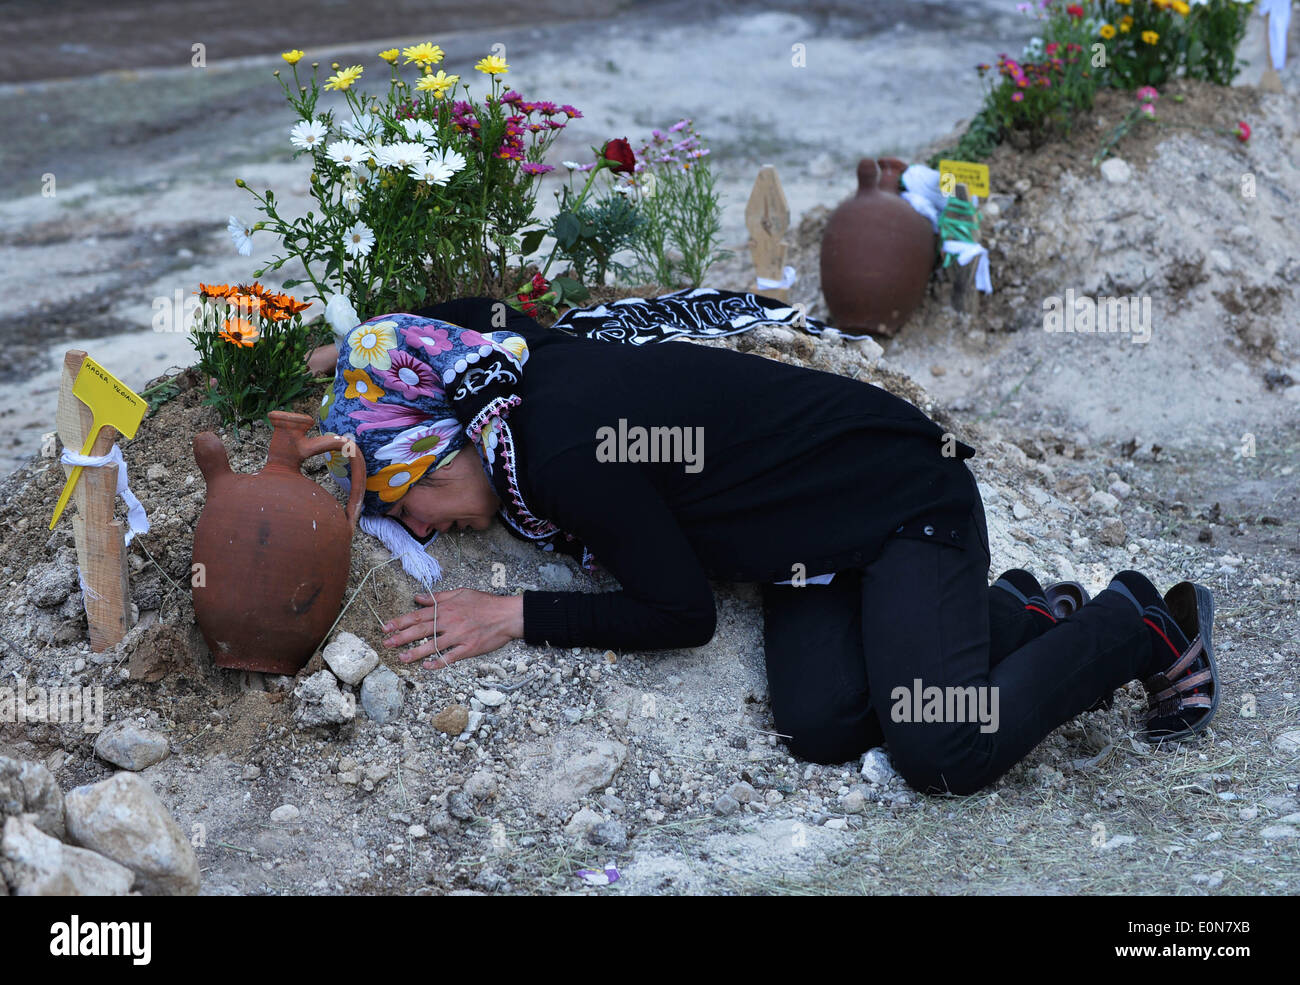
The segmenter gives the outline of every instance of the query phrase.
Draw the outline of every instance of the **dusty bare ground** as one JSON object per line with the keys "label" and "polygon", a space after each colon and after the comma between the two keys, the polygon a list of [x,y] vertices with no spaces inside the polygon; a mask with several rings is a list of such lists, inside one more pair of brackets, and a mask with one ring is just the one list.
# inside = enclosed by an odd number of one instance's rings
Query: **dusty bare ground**
{"label": "dusty bare ground", "polygon": [[[377,726],[363,715],[332,732],[296,728],[289,682],[215,670],[195,629],[187,586],[192,532],[204,491],[189,449],[193,434],[217,423],[192,390],[164,406],[123,449],[154,528],[132,546],[132,589],[141,620],[121,646],[99,656],[87,651],[66,518],[52,536],[44,530],[63,472],[52,459],[32,458],[0,488],[0,554],[8,593],[0,613],[0,677],[33,685],[104,685],[110,719],[135,721],[169,735],[172,755],[143,772],[197,846],[206,894],[387,892],[1274,894],[1300,891],[1300,727],[1297,698],[1300,509],[1297,505],[1297,292],[1287,188],[1295,186],[1296,97],[1230,92],[1221,104],[1192,88],[1186,97],[1226,128],[1249,112],[1251,144],[1188,130],[1141,134],[1118,150],[1135,168],[1130,184],[1106,185],[1086,163],[1123,107],[1098,103],[1102,126],[1034,154],[995,157],[994,294],[976,317],[949,311],[942,284],[901,336],[885,344],[885,363],[846,343],[761,330],[720,343],[882,384],[912,400],[980,449],[972,464],[984,493],[995,570],[1024,565],[1044,579],[1077,578],[1096,593],[1116,569],[1139,567],[1162,588],[1190,576],[1214,589],[1224,700],[1207,735],[1174,748],[1151,749],[1135,739],[1143,695],[1133,684],[1110,711],[1087,714],[1059,729],[990,790],[964,798],[917,797],[895,781],[869,782],[854,763],[822,768],[791,759],[771,730],[755,586],[718,584],[719,632],[705,648],[642,654],[511,647],[438,673],[384,658],[405,682],[405,710],[393,724]],[[443,535],[433,548],[451,585],[492,590],[492,561],[506,564],[506,589],[611,587],[510,538],[498,524],[488,532]],[[1151,343],[1042,333],[1041,300],[1070,286],[1080,293],[1150,293],[1156,313]],[[356,539],[343,629],[378,644],[377,622],[407,608],[414,587],[365,536]],[[0,753],[45,762],[64,789],[111,774],[79,726],[0,725]],[[435,714],[493,688],[505,695],[464,739],[433,727]],[[797,297],[815,304],[816,214],[799,229]],[[254,470],[264,461],[267,433],[220,430],[236,469]],[[610,889],[582,889],[574,871],[615,863],[624,877]],[[66,598],[31,597],[51,570],[64,572]],[[1259,177],[1254,201],[1235,193],[1245,172]],[[272,823],[270,812],[287,803],[300,809],[296,821]]]}

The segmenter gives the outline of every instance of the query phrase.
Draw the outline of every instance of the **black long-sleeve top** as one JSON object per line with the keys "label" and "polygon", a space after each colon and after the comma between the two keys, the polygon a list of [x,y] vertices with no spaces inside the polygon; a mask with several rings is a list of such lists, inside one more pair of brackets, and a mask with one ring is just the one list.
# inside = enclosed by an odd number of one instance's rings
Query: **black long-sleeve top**
{"label": "black long-sleeve top", "polygon": [[[530,510],[578,538],[623,588],[603,593],[524,591],[524,639],[531,644],[602,646],[637,650],[699,646],[711,640],[717,619],[709,579],[768,582],[787,579],[798,569],[809,576],[866,564],[900,525],[922,518],[941,524],[968,514],[978,493],[964,461],[976,450],[950,437],[914,405],[873,385],[744,353],[677,342],[644,345],[585,340],[545,327],[512,310],[505,327],[526,337],[530,348],[517,407],[509,414],[521,491]],[[702,437],[701,468],[688,472],[688,462],[599,461],[600,429],[621,427],[677,427]],[[418,312],[478,330],[491,330],[489,301],[465,298]]]}

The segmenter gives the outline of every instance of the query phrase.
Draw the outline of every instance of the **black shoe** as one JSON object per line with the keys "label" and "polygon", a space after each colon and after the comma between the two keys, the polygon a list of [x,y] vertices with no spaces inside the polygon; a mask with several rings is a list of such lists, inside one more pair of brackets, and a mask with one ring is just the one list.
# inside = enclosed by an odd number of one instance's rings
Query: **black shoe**
{"label": "black shoe", "polygon": [[1213,623],[1214,605],[1211,591],[1202,585],[1184,581],[1174,586],[1164,597],[1162,607],[1148,606],[1143,619],[1165,646],[1171,662],[1142,682],[1149,698],[1144,737],[1154,743],[1180,740],[1201,732],[1208,726],[1217,710],[1221,693],[1218,671],[1213,652]]}
{"label": "black shoe", "polygon": [[1024,569],[1014,568],[1004,572],[992,585],[1007,592],[1020,602],[1023,608],[1048,621],[1047,629],[1058,621],[1053,612],[1047,593],[1035,577]]}

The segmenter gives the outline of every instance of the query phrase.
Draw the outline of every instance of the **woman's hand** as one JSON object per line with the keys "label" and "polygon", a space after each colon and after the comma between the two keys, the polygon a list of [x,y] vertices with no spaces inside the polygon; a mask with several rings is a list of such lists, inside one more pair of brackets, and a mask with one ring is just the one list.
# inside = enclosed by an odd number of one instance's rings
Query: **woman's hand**
{"label": "woman's hand", "polygon": [[436,653],[436,659],[425,660],[422,666],[427,669],[441,669],[464,658],[490,653],[512,640],[523,636],[523,596],[501,596],[464,588],[428,594],[418,594],[414,598],[422,607],[384,623],[385,646],[394,647],[427,638],[425,642],[398,655],[405,664]]}
{"label": "woman's hand", "polygon": [[313,376],[325,374],[333,374],[337,363],[338,353],[338,347],[334,343],[314,349],[308,356],[307,365],[309,370]]}

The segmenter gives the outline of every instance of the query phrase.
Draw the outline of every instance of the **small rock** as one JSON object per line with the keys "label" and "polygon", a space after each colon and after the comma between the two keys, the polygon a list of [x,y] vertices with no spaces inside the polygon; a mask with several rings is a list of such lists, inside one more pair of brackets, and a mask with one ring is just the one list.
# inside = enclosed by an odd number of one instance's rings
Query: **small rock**
{"label": "small rock", "polygon": [[867,801],[865,794],[859,790],[854,790],[840,798],[839,804],[841,809],[848,814],[855,814],[862,813],[865,808]]}
{"label": "small rock", "polygon": [[1137,840],[1136,836],[1126,835],[1116,835],[1101,846],[1101,850],[1107,851],[1120,847],[1135,844]]}
{"label": "small rock", "polygon": [[338,678],[347,684],[354,686],[359,683],[380,664],[377,652],[357,636],[349,632],[340,632],[325,648],[322,655],[324,661]]}
{"label": "small rock", "polygon": [[1300,751],[1300,729],[1292,729],[1277,736],[1273,741],[1273,746],[1278,753],[1288,756],[1293,755]]}
{"label": "small rock", "polygon": [[652,769],[649,773],[647,782],[650,789],[657,789],[661,784],[660,775],[656,769]]}
{"label": "small rock", "polygon": [[328,670],[321,670],[299,683],[292,693],[296,703],[292,719],[302,728],[337,725],[352,721],[356,716],[356,697],[350,692],[340,691],[336,677]]}
{"label": "small rock", "polygon": [[1114,480],[1108,487],[1110,493],[1121,500],[1126,499],[1131,493],[1131,486],[1127,483],[1121,480]]}
{"label": "small rock", "polygon": [[66,835],[63,794],[49,769],[41,764],[0,756],[0,827],[6,818],[30,814],[36,827],[54,838],[63,839]]}
{"label": "small rock", "polygon": [[71,790],[64,799],[68,834],[77,844],[107,857],[132,870],[137,876],[136,888],[146,895],[197,895],[199,887],[199,868],[192,846],[150,785],[135,772],[119,772],[108,779]]}
{"label": "small rock", "polygon": [[480,689],[474,691],[474,697],[482,704],[486,707],[497,707],[504,703],[507,699],[507,695],[495,689]]}
{"label": "small rock", "polygon": [[1208,258],[1212,267],[1221,272],[1231,272],[1233,268],[1233,263],[1228,254],[1219,249],[1212,249],[1208,251]]}
{"label": "small rock", "polygon": [[725,816],[732,814],[739,809],[740,805],[738,801],[728,794],[724,794],[716,799],[713,806],[716,813],[720,815]]}
{"label": "small rock", "polygon": [[456,736],[464,732],[468,726],[469,720],[469,709],[459,704],[454,704],[444,709],[433,717],[432,723],[435,728],[447,735]]}
{"label": "small rock", "polygon": [[747,782],[741,781],[732,785],[727,792],[739,804],[746,804],[755,800],[755,790],[753,786]]}
{"label": "small rock", "polygon": [[146,471],[146,479],[150,482],[158,482],[166,479],[169,473],[167,466],[161,463],[156,462],[149,465]]}
{"label": "small rock", "polygon": [[1282,840],[1294,838],[1300,833],[1300,829],[1290,825],[1277,824],[1263,828],[1260,832],[1260,836],[1267,840]]}
{"label": "small rock", "polygon": [[94,744],[94,752],[98,757],[123,769],[138,772],[165,759],[169,754],[169,745],[166,735],[128,723],[115,723],[100,733]]}
{"label": "small rock", "polygon": [[614,795],[609,794],[605,794],[600,797],[598,802],[601,809],[613,814],[621,815],[626,812],[626,805],[621,799]]}
{"label": "small rock", "polygon": [[78,587],[78,571],[75,561],[61,553],[57,559],[34,567],[27,573],[26,594],[29,601],[40,608],[50,608],[61,605]]}
{"label": "small rock", "polygon": [[1257,807],[1246,807],[1240,809],[1238,812],[1239,818],[1244,821],[1252,821],[1258,817],[1259,811]]}
{"label": "small rock", "polygon": [[1030,191],[1032,187],[1031,181],[1027,178],[1021,178],[1014,183],[1013,190],[1019,195],[1023,195]]}
{"label": "small rock", "polygon": [[1023,520],[1030,516],[1030,511],[1026,505],[1021,501],[1017,500],[1012,507],[1012,513],[1016,520]]}
{"label": "small rock", "polygon": [[285,824],[298,820],[300,816],[300,811],[298,807],[292,804],[283,804],[272,811],[270,815],[270,819],[272,823]]}
{"label": "small rock", "polygon": [[1088,501],[1088,508],[1095,513],[1113,513],[1117,510],[1119,503],[1118,498],[1110,493],[1102,491],[1092,493]]}
{"label": "small rock", "polygon": [[249,781],[258,779],[261,775],[262,771],[260,767],[256,765],[251,764],[245,766],[241,773],[241,780]]}
{"label": "small rock", "polygon": [[408,836],[415,840],[421,840],[428,837],[428,831],[423,825],[417,824],[411,824],[407,830]]}
{"label": "small rock", "polygon": [[564,829],[564,834],[569,837],[586,837],[588,833],[604,822],[604,817],[587,807],[581,807],[572,817]]}
{"label": "small rock", "polygon": [[544,583],[553,587],[564,587],[569,586],[573,583],[574,577],[573,572],[565,565],[557,563],[541,564],[538,569],[539,578]]}
{"label": "small rock", "polygon": [[400,716],[405,698],[405,685],[399,676],[386,666],[380,666],[367,675],[362,682],[360,690],[360,700],[363,708],[370,719],[381,725],[390,723]]}
{"label": "small rock", "polygon": [[1117,518],[1108,518],[1102,522],[1098,535],[1098,540],[1103,544],[1116,547],[1123,546],[1127,538],[1127,532],[1123,521]]}
{"label": "small rock", "polygon": [[488,771],[482,770],[472,775],[466,782],[463,789],[466,795],[476,801],[481,801],[494,795],[498,788],[498,783],[494,774]]}
{"label": "small rock", "polygon": [[825,821],[823,827],[833,830],[844,830],[848,825],[847,818],[830,818]]}
{"label": "small rock", "polygon": [[447,795],[447,811],[451,817],[464,821],[474,817],[473,806],[468,796],[460,791],[453,791]]}
{"label": "small rock", "polygon": [[1100,167],[1101,174],[1107,182],[1116,184],[1127,183],[1131,178],[1132,172],[1128,163],[1121,158],[1111,157],[1104,161]]}
{"label": "small rock", "polygon": [[878,747],[867,751],[863,758],[860,774],[873,784],[884,786],[893,780],[897,775],[886,753]]}
{"label": "small rock", "polygon": [[605,820],[588,830],[587,837],[589,842],[616,850],[620,850],[626,847],[628,836],[626,826],[619,820]]}
{"label": "small rock", "polygon": [[[95,852],[62,843],[37,827],[31,815],[23,817],[8,817],[4,822],[0,848],[13,882],[12,893],[18,896],[122,896],[129,892],[135,880],[132,870]],[[4,880],[0,877],[0,889]]]}

